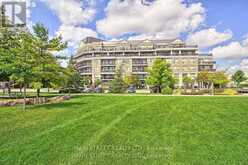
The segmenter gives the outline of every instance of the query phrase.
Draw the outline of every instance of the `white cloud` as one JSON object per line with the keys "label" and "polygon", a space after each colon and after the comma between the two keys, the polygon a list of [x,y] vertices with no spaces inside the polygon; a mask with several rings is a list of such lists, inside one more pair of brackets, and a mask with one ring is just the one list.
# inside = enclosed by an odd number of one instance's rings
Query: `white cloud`
{"label": "white cloud", "polygon": [[76,48],[78,46],[79,46],[80,41],[86,37],[90,36],[95,37],[97,36],[97,33],[94,31],[90,29],[86,28],[78,27],[67,25],[61,25],[57,32],[57,34],[61,34],[63,38],[64,41],[68,41],[69,46]]}
{"label": "white cloud", "polygon": [[225,68],[227,74],[229,75],[233,75],[236,71],[240,69],[240,66],[238,65],[234,65],[228,68]]}
{"label": "white cloud", "polygon": [[243,42],[242,41],[243,45],[244,45],[248,47],[248,34],[247,34],[243,37],[245,38]]}
{"label": "white cloud", "polygon": [[248,56],[248,46],[243,44],[239,42],[232,42],[227,45],[223,46],[219,46],[213,49],[211,52],[215,58],[220,59],[236,59]]}
{"label": "white cloud", "polygon": [[91,29],[82,27],[85,24],[93,20],[96,12],[94,8],[96,4],[96,0],[85,0],[81,1],[77,0],[61,0],[57,1],[53,0],[41,0],[46,3],[49,8],[56,14],[59,19],[61,23],[61,24],[59,28],[56,33],[57,34],[61,34],[64,41],[68,41],[68,45],[69,47],[73,47],[75,49],[78,47],[81,40],[88,36],[96,37],[97,33]]}
{"label": "white cloud", "polygon": [[180,33],[190,31],[196,29],[204,21],[205,17],[205,10],[200,3],[194,3],[188,6],[181,0],[157,0],[153,2],[149,5],[142,4],[140,0],[126,0],[121,2],[120,0],[110,0],[105,10],[106,14],[106,18],[101,20],[97,21],[97,31],[107,36],[116,37],[129,33],[137,33],[144,34],[150,36],[155,36],[159,33],[162,34],[168,38],[172,38],[179,37]]}
{"label": "white cloud", "polygon": [[87,8],[83,8],[84,3],[77,0],[41,0],[46,3],[51,10],[57,15],[60,20],[62,24],[71,25],[77,25],[81,24],[86,23],[94,18],[95,14],[95,9],[94,9],[91,7]]}
{"label": "white cloud", "polygon": [[187,39],[187,43],[192,44],[196,44],[201,48],[207,48],[221,43],[231,39],[233,35],[231,31],[229,30],[226,31],[222,33],[221,32],[217,32],[215,28],[208,28],[210,29],[206,29],[199,31],[198,31],[189,35]]}
{"label": "white cloud", "polygon": [[248,59],[243,59],[239,64],[235,65],[232,66],[227,69],[227,72],[229,75],[233,75],[236,71],[241,70],[247,74],[248,76]]}
{"label": "white cloud", "polygon": [[247,74],[248,74],[248,59],[243,59],[240,65],[240,69],[243,71]]}
{"label": "white cloud", "polygon": [[164,39],[168,37],[166,33],[157,33],[153,34],[142,34],[134,36],[129,37],[128,40],[138,40],[153,39]]}

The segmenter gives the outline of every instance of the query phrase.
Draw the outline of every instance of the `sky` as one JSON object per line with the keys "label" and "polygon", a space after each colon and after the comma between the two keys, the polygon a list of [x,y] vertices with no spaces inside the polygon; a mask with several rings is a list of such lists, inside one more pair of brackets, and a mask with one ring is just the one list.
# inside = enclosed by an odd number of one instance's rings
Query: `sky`
{"label": "sky", "polygon": [[70,55],[75,54],[81,40],[88,36],[96,37],[107,40],[122,40],[145,39],[170,39],[179,38],[190,44],[196,44],[200,47],[200,52],[209,53],[213,53],[214,58],[217,62],[217,69],[232,73],[240,68],[248,74],[248,25],[247,21],[248,15],[248,0],[32,0],[30,10],[29,27],[38,22],[45,24],[49,29],[51,37],[61,34],[64,41],[69,42],[69,48],[60,53]]}

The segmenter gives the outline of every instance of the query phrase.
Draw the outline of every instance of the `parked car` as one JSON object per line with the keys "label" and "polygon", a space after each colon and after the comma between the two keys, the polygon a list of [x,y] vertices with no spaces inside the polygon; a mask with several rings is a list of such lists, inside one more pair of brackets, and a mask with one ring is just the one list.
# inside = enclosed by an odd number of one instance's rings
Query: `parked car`
{"label": "parked car", "polygon": [[248,88],[246,87],[242,87],[244,88],[241,88],[237,90],[238,92],[239,93],[244,94],[248,94]]}
{"label": "parked car", "polygon": [[99,87],[96,87],[94,90],[95,93],[104,93],[104,92],[103,88]]}
{"label": "parked car", "polygon": [[127,90],[128,93],[136,93],[136,87],[134,86],[129,86]]}
{"label": "parked car", "polygon": [[92,88],[86,88],[81,92],[84,93],[94,93],[94,89]]}

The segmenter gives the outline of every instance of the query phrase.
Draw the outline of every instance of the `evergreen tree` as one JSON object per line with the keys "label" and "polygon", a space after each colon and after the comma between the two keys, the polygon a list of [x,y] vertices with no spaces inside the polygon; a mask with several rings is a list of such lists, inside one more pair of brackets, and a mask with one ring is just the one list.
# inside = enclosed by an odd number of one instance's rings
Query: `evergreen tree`
{"label": "evergreen tree", "polygon": [[127,86],[124,80],[123,81],[123,77],[121,71],[121,67],[119,67],[116,71],[114,81],[113,79],[110,83],[110,92],[113,93],[124,93],[126,91],[127,87]]}
{"label": "evergreen tree", "polygon": [[75,64],[72,58],[71,58],[67,67],[65,70],[64,75],[64,81],[63,88],[68,89],[70,94],[71,92],[71,90],[74,89],[79,90],[80,87],[82,87],[84,82],[83,81],[80,74],[77,69],[76,70]]}

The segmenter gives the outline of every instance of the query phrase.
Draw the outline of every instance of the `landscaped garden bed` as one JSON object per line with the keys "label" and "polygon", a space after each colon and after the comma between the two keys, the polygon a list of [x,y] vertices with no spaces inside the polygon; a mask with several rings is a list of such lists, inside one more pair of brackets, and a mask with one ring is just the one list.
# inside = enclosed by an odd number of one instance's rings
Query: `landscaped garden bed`
{"label": "landscaped garden bed", "polygon": [[[30,98],[26,98],[26,105],[30,105],[43,104],[50,102],[54,103],[54,102],[58,103],[56,102],[61,102],[67,100],[71,99],[70,98],[70,96],[57,96],[55,97],[38,97],[40,98],[34,97]],[[0,98],[0,107],[15,106],[17,105],[24,104],[24,99],[3,99],[1,100]]]}

